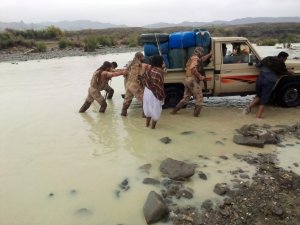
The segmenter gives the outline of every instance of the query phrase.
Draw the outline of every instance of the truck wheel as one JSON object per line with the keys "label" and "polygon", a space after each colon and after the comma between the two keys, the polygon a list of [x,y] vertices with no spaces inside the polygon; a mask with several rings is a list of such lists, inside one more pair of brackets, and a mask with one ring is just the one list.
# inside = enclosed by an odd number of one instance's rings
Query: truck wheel
{"label": "truck wheel", "polygon": [[284,85],[280,88],[276,94],[276,101],[278,105],[285,107],[295,107],[299,105],[300,105],[300,83],[298,82],[291,82]]}
{"label": "truck wheel", "polygon": [[163,108],[172,108],[176,106],[178,102],[182,99],[183,95],[183,93],[181,89],[173,87],[168,87],[170,88],[166,88],[165,91],[166,96],[164,106],[163,104]]}

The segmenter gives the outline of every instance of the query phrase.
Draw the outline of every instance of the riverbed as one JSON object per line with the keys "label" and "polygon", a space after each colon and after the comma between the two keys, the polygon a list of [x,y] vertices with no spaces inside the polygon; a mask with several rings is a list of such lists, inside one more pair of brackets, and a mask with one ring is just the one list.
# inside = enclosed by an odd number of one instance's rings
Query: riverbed
{"label": "riverbed", "polygon": [[[182,200],[179,204],[188,204],[201,205],[206,199],[212,199],[216,205],[222,198],[213,192],[214,185],[219,182],[229,182],[234,176],[229,172],[241,168],[250,176],[255,172],[255,167],[235,159],[232,154],[259,153],[279,153],[280,166],[300,173],[300,169],[294,164],[300,162],[299,146],[296,140],[288,138],[282,144],[293,143],[284,147],[268,145],[261,149],[233,144],[232,138],[238,128],[245,124],[291,125],[299,122],[300,108],[282,108],[270,105],[266,108],[264,120],[256,120],[254,112],[246,116],[242,110],[254,96],[217,98],[205,98],[205,106],[199,118],[194,118],[192,106],[183,109],[176,115],[170,115],[170,109],[164,110],[155,130],[145,127],[140,104],[134,100],[126,118],[120,116],[123,100],[120,95],[124,93],[123,76],[112,79],[111,86],[116,90],[113,99],[108,101],[108,106],[105,114],[98,113],[99,106],[96,102],[83,114],[77,113],[85,99],[92,74],[105,60],[118,62],[120,68],[134,57],[134,52],[101,55],[68,57],[44,60],[34,60],[13,64],[9,62],[0,63],[0,122],[2,130],[0,134],[0,224],[11,225],[50,225],[54,224],[67,225],[81,224],[88,225],[113,225],[122,224],[139,225],[146,224],[141,210],[148,194],[152,190],[160,192],[162,187],[141,183],[147,177],[163,180],[158,168],[162,160],[169,157],[175,159],[197,164],[196,171],[203,171],[209,178],[204,182],[196,174],[185,184],[194,190],[194,198],[190,200]],[[130,189],[121,190],[119,184],[127,178]],[[265,54],[276,53],[281,49],[259,49]],[[163,137],[169,137],[172,141],[166,145],[159,140]],[[147,171],[139,168],[146,164],[152,165]]]}

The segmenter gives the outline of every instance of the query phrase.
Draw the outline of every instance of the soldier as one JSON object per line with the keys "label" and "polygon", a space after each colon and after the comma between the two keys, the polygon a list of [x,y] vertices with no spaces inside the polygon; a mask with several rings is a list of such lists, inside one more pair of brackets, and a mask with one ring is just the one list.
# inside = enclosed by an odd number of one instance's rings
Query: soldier
{"label": "soldier", "polygon": [[139,52],[137,52],[134,57],[134,58],[129,64],[127,68],[128,68],[128,72],[124,82],[125,86],[125,95],[122,109],[121,116],[127,116],[127,111],[132,101],[133,97],[135,97],[138,101],[142,102],[143,94],[143,86],[139,80],[138,76],[143,74],[145,70],[145,67],[142,62],[144,58],[144,57],[143,53]]}
{"label": "soldier", "polygon": [[186,64],[186,76],[184,84],[185,88],[184,95],[180,102],[178,103],[171,113],[174,114],[177,112],[189,102],[191,96],[195,97],[195,102],[194,117],[198,117],[202,108],[203,102],[203,98],[202,89],[200,85],[200,81],[205,81],[205,72],[203,66],[203,62],[204,62],[209,58],[211,57],[212,53],[210,53],[206,55],[204,55],[204,51],[202,47],[196,47],[193,54]]}
{"label": "soldier", "polygon": [[[106,91],[106,95],[107,99],[112,99],[114,93],[114,89],[107,83],[107,84],[104,89]],[[110,63],[112,64],[112,71],[116,72],[115,71],[117,70],[115,70],[118,66],[119,65],[115,62]],[[110,81],[111,83],[111,78]]]}
{"label": "soldier", "polygon": [[95,99],[100,105],[100,109],[99,112],[104,113],[106,109],[107,105],[105,98],[101,95],[101,91],[105,88],[111,78],[117,76],[122,75],[127,73],[127,69],[120,70],[116,72],[111,72],[112,68],[112,64],[110,62],[106,61],[105,61],[102,66],[95,71],[93,75],[91,80],[87,98],[82,106],[79,111],[81,113],[85,112],[90,106]]}

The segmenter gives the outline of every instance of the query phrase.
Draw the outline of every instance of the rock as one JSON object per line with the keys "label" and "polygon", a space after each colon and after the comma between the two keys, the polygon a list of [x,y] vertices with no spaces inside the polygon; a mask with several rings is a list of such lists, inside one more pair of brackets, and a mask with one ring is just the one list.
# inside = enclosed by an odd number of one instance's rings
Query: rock
{"label": "rock", "polygon": [[176,194],[177,197],[183,197],[189,199],[193,198],[193,195],[190,191],[186,190],[179,190]]}
{"label": "rock", "polygon": [[278,216],[282,216],[283,214],[283,209],[277,206],[275,206],[274,208],[273,206],[272,213]]}
{"label": "rock", "polygon": [[50,198],[54,196],[54,193],[49,193],[48,197],[50,197]]}
{"label": "rock", "polygon": [[201,171],[199,171],[198,174],[199,178],[203,180],[207,180],[207,178],[206,174]]}
{"label": "rock", "polygon": [[219,183],[217,184],[216,184],[214,188],[214,192],[219,195],[225,195],[227,191],[228,187],[227,189],[227,184],[225,183]]}
{"label": "rock", "polygon": [[143,180],[143,184],[149,184],[156,185],[160,184],[160,181],[157,180],[152,178],[146,178]]}
{"label": "rock", "polygon": [[78,192],[74,189],[73,188],[70,192],[71,195],[76,195],[77,193]]}
{"label": "rock", "polygon": [[161,164],[159,170],[169,178],[175,180],[185,180],[190,177],[194,175],[196,165],[194,164],[188,164],[184,162],[175,160],[170,158],[166,158]]}
{"label": "rock", "polygon": [[81,208],[77,210],[76,213],[76,214],[81,215],[90,215],[92,213],[89,209],[85,208]]}
{"label": "rock", "polygon": [[147,199],[143,207],[143,213],[147,224],[152,224],[157,222],[164,218],[169,212],[169,211],[161,196],[156,193],[157,192],[151,191],[148,195]]}
{"label": "rock", "polygon": [[161,142],[165,144],[166,144],[170,143],[172,139],[171,139],[168,137],[164,137],[160,139]]}
{"label": "rock", "polygon": [[249,175],[247,174],[240,174],[240,178],[245,179],[250,179]]}
{"label": "rock", "polygon": [[207,210],[209,210],[213,208],[213,202],[210,200],[206,200],[201,204],[201,208]]}
{"label": "rock", "polygon": [[221,141],[216,141],[215,144],[223,145],[225,144]]}
{"label": "rock", "polygon": [[295,189],[300,189],[300,177],[299,176],[295,178],[294,177],[293,183],[293,187],[292,185],[293,189],[297,190]]}
{"label": "rock", "polygon": [[185,131],[180,133],[182,135],[187,135],[195,133],[194,131]]}
{"label": "rock", "polygon": [[299,167],[299,164],[295,162],[295,163],[292,164],[296,167]]}
{"label": "rock", "polygon": [[237,144],[251,146],[263,148],[264,146],[265,140],[263,139],[259,139],[256,137],[246,136],[238,135],[234,135],[233,141]]}
{"label": "rock", "polygon": [[139,169],[144,172],[148,174],[149,174],[149,171],[152,166],[151,164],[145,164],[141,166],[140,165]]}
{"label": "rock", "polygon": [[228,160],[228,157],[226,156],[221,155],[221,156],[218,157],[222,159],[224,160]]}

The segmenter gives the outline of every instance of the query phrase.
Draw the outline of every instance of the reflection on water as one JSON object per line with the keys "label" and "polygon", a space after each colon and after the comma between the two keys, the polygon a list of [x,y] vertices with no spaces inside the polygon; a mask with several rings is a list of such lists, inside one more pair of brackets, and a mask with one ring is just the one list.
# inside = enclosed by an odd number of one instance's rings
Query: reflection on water
{"label": "reflection on water", "polygon": [[[123,100],[120,95],[124,92],[122,77],[114,78],[112,84],[116,94],[108,104],[106,114],[98,114],[99,105],[94,102],[85,114],[79,114],[78,111],[86,96],[90,79],[94,70],[105,60],[117,61],[119,65],[124,65],[133,58],[134,52],[88,57],[76,57],[37,61],[21,62],[17,64],[0,63],[0,98],[1,106],[0,122],[2,130],[0,134],[0,181],[2,185],[0,189],[0,224],[22,225],[26,224],[37,225],[59,224],[66,225],[83,224],[102,225],[127,224],[136,225],[145,224],[141,209],[150,190],[160,191],[162,187],[141,184],[144,178],[150,177],[162,180],[158,167],[161,161],[168,157],[198,164],[197,171],[203,171],[208,177],[207,181],[200,180],[196,173],[185,185],[195,190],[193,200],[181,200],[180,204],[200,204],[208,198],[220,201],[219,197],[212,192],[214,185],[219,182],[228,182],[235,177],[229,172],[241,168],[251,176],[255,169],[247,164],[233,158],[233,154],[280,151],[281,166],[298,170],[292,164],[299,161],[298,144],[278,150],[273,146],[267,146],[263,149],[259,149],[235,145],[232,140],[235,129],[250,123],[267,123],[271,125],[284,124],[290,125],[299,121],[299,108],[284,109],[269,105],[266,109],[266,119],[257,121],[253,115],[244,115],[241,110],[251,100],[252,96],[219,98],[205,98],[205,106],[200,118],[192,117],[192,108],[182,109],[178,115],[170,115],[170,109],[164,110],[155,131],[144,126],[145,122],[141,115],[141,107],[135,100],[129,110],[127,119],[120,116]],[[119,185],[127,177],[131,189],[116,194]],[[148,174],[137,168],[147,163],[152,165]],[[172,139],[171,144],[163,144],[160,140],[164,136]],[[220,156],[228,156],[227,160],[220,158]]]}

